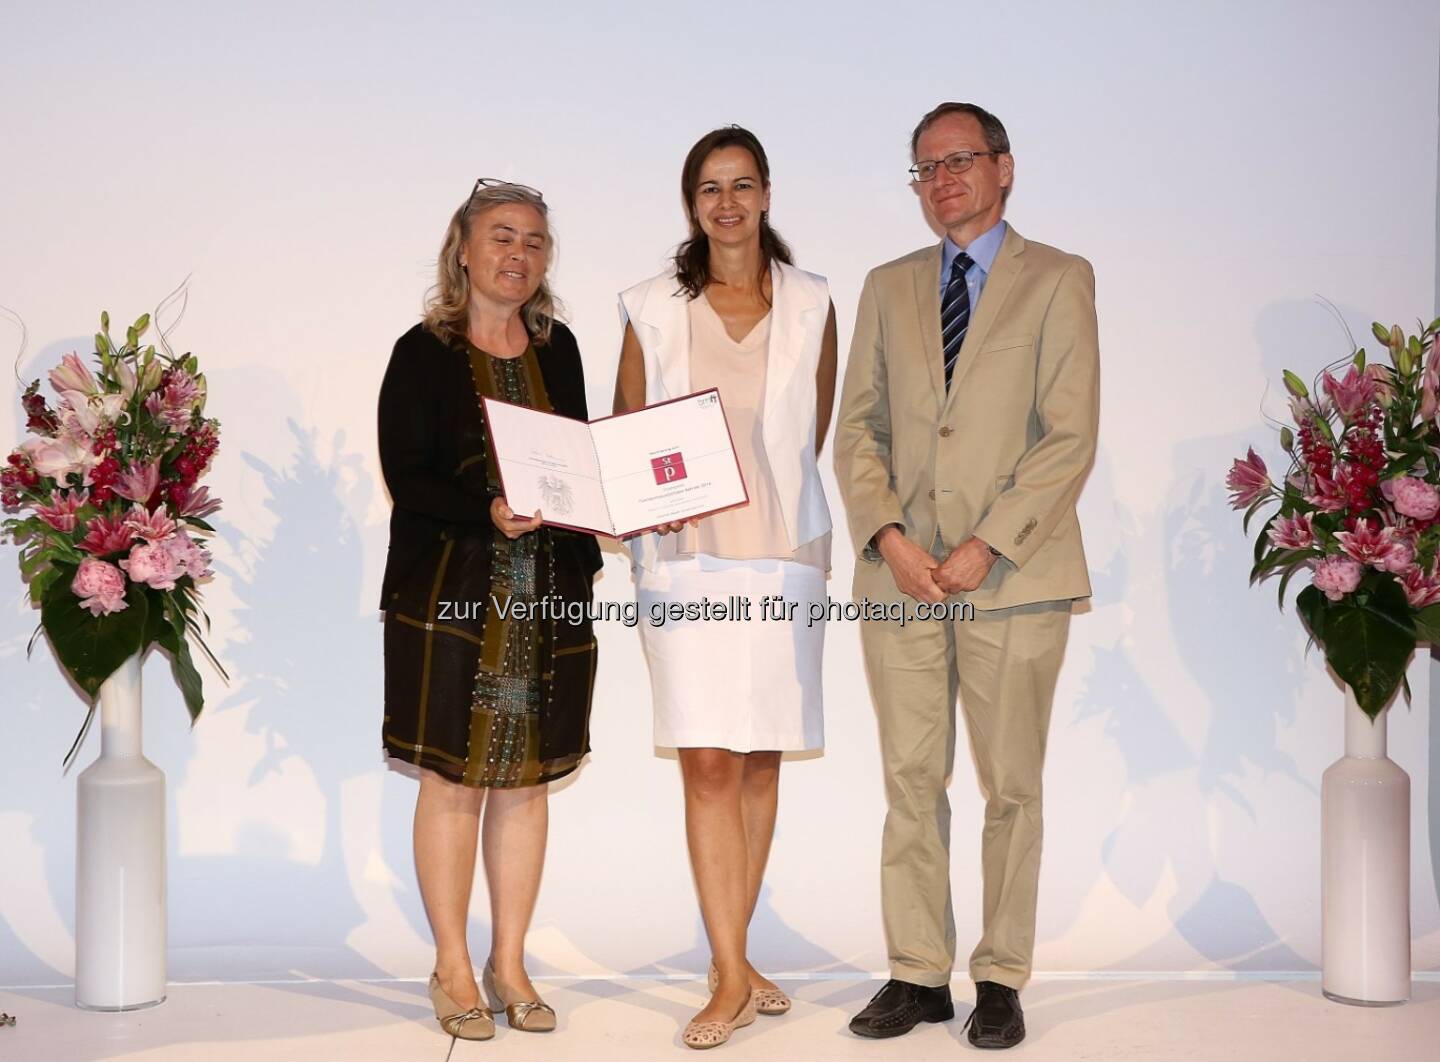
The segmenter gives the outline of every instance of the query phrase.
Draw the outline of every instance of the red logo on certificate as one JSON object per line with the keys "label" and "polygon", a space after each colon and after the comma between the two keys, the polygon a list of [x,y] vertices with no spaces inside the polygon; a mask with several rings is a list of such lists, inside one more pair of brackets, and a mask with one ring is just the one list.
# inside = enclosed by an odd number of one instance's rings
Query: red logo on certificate
{"label": "red logo on certificate", "polygon": [[651,459],[652,469],[657,484],[662,485],[686,478],[686,473],[682,453],[678,452]]}

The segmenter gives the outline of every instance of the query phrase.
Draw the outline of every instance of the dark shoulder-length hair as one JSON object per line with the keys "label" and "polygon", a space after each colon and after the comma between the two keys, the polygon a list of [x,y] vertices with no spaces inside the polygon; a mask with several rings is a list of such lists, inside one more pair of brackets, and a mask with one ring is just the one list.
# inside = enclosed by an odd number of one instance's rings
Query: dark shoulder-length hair
{"label": "dark shoulder-length hair", "polygon": [[[686,156],[681,175],[682,198],[689,226],[689,236],[679,247],[673,259],[678,287],[691,299],[698,298],[710,280],[709,242],[699,223],[695,202],[702,166],[711,153],[721,148],[736,146],[747,150],[755,161],[763,188],[771,187],[768,158],[757,137],[748,130],[736,124],[711,131],[697,141]],[[774,260],[793,265],[791,249],[769,223],[768,212],[762,212],[759,232],[761,251],[761,276],[768,272]]]}

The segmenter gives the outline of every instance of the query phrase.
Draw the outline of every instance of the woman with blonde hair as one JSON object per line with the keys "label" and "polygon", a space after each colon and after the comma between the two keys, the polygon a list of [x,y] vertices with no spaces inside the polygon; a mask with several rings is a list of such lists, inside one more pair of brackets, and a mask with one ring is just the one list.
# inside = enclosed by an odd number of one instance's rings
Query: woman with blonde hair
{"label": "woman with blonde hair", "polygon": [[[530,617],[587,613],[600,554],[593,536],[541,525],[541,514],[517,515],[505,503],[479,400],[486,396],[586,420],[583,369],[574,336],[556,317],[556,304],[545,279],[554,250],[543,196],[528,186],[482,178],[449,222],[424,320],[397,340],[380,392],[378,433],[382,471],[394,504],[383,590],[385,672],[383,746],[388,756],[420,768],[413,840],[417,875],[437,949],[429,993],[442,1027],[454,1037],[479,1040],[494,1036],[493,1010],[504,1009],[511,1028],[544,1032],[556,1027],[555,1012],[539,998],[524,968],[524,940],[538,894],[548,827],[547,783],[572,772],[588,751],[588,722],[597,649],[589,621]],[[478,842],[482,843],[491,912],[491,949],[483,974],[484,999],[472,970],[466,927]],[[516,607],[548,598],[583,602],[586,608],[561,611]]]}
{"label": "woman with blonde hair", "polygon": [[[750,599],[752,623],[678,622],[640,626],[652,684],[656,745],[679,749],[691,865],[714,961],[708,978],[712,997],[681,1035],[690,1048],[716,1047],[759,1014],[783,1015],[792,1003],[747,959],[747,929],[758,899],[775,827],[782,751],[823,747],[821,672],[824,624],[806,620],[826,600],[831,521],[816,461],[830,418],[836,379],[836,325],[825,279],[792,266],[790,250],[769,223],[770,179],[768,159],[756,136],[741,127],[716,129],[695,143],[682,166],[681,191],[690,231],[668,270],[621,293],[626,322],[614,402],[617,413],[710,387],[718,387],[749,495],[749,505],[639,536],[631,542],[637,597],[647,614],[674,601]],[[792,617],[760,619],[777,596]]]}

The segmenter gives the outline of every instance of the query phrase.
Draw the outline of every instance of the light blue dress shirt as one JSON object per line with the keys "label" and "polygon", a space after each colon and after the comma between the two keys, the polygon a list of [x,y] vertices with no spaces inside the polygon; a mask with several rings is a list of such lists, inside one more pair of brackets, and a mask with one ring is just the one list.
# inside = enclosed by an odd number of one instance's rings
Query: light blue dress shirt
{"label": "light blue dress shirt", "polygon": [[939,282],[942,302],[952,266],[957,255],[963,250],[968,253],[974,263],[965,272],[972,316],[977,306],[984,286],[1007,231],[1007,224],[1003,219],[972,241],[968,247],[962,249],[947,235],[942,245],[942,259]]}

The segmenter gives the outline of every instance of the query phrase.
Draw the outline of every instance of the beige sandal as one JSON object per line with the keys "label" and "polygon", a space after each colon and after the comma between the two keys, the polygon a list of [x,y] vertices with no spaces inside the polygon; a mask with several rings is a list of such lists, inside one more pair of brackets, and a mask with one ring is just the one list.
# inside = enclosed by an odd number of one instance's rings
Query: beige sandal
{"label": "beige sandal", "polygon": [[[791,998],[778,988],[768,989],[752,988],[753,996],[758,1014],[773,1016],[783,1015],[790,1011],[792,1004]],[[717,969],[712,961],[709,970],[707,984],[712,993],[717,989],[719,977]]]}
{"label": "beige sandal", "polygon": [[488,959],[482,975],[482,986],[488,1002],[494,1011],[503,1010],[510,1028],[526,1032],[547,1032],[556,1029],[557,1018],[553,1008],[539,999],[512,1003],[506,1002],[498,987],[492,962]]}
{"label": "beige sandal", "polygon": [[476,1041],[492,1039],[495,1034],[495,1025],[492,1012],[484,1007],[477,1007],[466,1010],[454,1002],[441,986],[437,974],[432,973],[429,983],[429,996],[442,1029],[453,1037]]}
{"label": "beige sandal", "polygon": [[696,1049],[706,1049],[722,1045],[730,1039],[735,1030],[752,1024],[756,1019],[755,994],[752,989],[736,1018],[729,1022],[721,1021],[689,1022],[682,1035],[682,1041],[686,1046]]}

